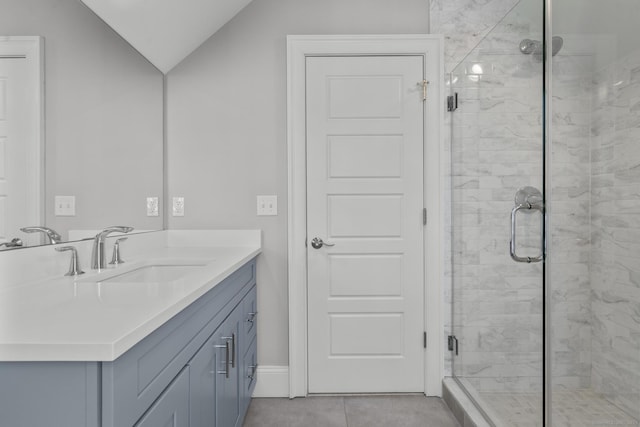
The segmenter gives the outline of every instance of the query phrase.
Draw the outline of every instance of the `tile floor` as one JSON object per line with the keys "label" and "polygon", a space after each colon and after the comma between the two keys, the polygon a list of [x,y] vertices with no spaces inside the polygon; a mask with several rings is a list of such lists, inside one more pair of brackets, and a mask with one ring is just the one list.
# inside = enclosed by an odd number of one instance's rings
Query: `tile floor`
{"label": "tile floor", "polygon": [[257,398],[253,399],[244,422],[244,427],[423,427],[458,427],[459,425],[442,399],[419,396],[346,396],[344,397],[312,397],[291,399],[281,398]]}
{"label": "tile floor", "polygon": [[[588,389],[566,391],[555,391],[552,395],[553,403],[553,427],[640,426],[640,422],[636,420],[602,397]],[[541,415],[542,411],[541,402],[541,395],[537,393],[491,393],[483,392],[479,394],[486,404],[490,404],[493,412],[494,421],[497,426],[520,427],[542,427]]]}

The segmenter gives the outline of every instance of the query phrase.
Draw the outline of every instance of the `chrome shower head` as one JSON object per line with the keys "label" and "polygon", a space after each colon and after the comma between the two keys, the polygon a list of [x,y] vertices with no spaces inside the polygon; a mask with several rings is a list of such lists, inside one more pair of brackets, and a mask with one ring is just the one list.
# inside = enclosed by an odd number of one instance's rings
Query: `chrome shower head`
{"label": "chrome shower head", "polygon": [[[536,54],[538,55],[542,53],[542,42],[535,40],[529,39],[525,39],[520,42],[519,47],[521,53],[526,54]],[[552,55],[554,56],[560,51],[563,46],[564,41],[562,37],[558,36],[552,36]]]}

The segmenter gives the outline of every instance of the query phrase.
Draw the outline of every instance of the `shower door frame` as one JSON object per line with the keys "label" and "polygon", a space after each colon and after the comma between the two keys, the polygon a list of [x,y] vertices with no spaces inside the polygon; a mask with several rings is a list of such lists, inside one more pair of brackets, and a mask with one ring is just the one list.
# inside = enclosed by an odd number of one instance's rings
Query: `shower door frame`
{"label": "shower door frame", "polygon": [[544,244],[542,272],[543,330],[543,385],[542,390],[543,396],[543,426],[552,426],[551,407],[551,359],[551,335],[548,328],[551,323],[551,293],[549,287],[550,282],[549,271],[547,267],[547,258],[549,251],[550,236],[549,207],[551,183],[551,150],[552,88],[551,80],[552,72],[552,43],[547,42],[552,40],[552,0],[543,0],[543,101],[543,152],[542,167],[543,187],[542,191],[544,207],[543,236]]}

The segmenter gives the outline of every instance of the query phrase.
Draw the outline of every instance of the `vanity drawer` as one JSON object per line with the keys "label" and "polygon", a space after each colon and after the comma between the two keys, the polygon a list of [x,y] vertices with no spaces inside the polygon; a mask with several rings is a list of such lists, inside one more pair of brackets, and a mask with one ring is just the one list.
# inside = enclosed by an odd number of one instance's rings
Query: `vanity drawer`
{"label": "vanity drawer", "polygon": [[183,310],[116,360],[112,362],[105,362],[102,367],[103,427],[131,425],[148,409],[163,391],[186,365],[210,336],[241,301],[255,282],[255,260],[252,260],[225,279],[191,305]]}
{"label": "vanity drawer", "polygon": [[248,344],[252,342],[256,337],[258,316],[257,305],[257,288],[255,286],[244,299],[242,303],[243,305],[243,318],[244,348],[245,353],[248,348]]}
{"label": "vanity drawer", "polygon": [[258,366],[257,359],[257,340],[254,339],[249,346],[243,361],[244,372],[241,372],[242,377],[240,380],[242,389],[240,395],[240,403],[241,413],[243,413],[248,407],[250,403],[252,394],[256,384],[257,378],[257,370]]}

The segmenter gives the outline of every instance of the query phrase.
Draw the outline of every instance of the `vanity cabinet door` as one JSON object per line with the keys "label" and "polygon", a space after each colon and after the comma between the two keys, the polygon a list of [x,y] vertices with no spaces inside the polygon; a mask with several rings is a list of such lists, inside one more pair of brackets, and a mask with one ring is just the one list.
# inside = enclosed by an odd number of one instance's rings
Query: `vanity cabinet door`
{"label": "vanity cabinet door", "polygon": [[219,366],[218,352],[214,345],[216,344],[213,335],[205,343],[191,360],[189,363],[190,385],[190,427],[212,427],[215,425],[216,413],[216,407],[215,403],[216,393],[216,382],[217,370]]}
{"label": "vanity cabinet door", "polygon": [[231,427],[235,426],[240,414],[239,407],[239,370],[241,357],[239,350],[239,340],[240,322],[241,314],[240,310],[236,309],[229,316],[213,336],[214,342],[214,346],[217,351],[217,366],[215,380],[215,390],[216,396],[215,401],[216,427]]}
{"label": "vanity cabinet door", "polygon": [[135,425],[135,427],[189,427],[189,368],[187,365],[161,395],[151,408],[147,412]]}
{"label": "vanity cabinet door", "polygon": [[190,427],[233,427],[241,424],[248,406],[255,383],[256,355],[256,341],[253,326],[246,327],[247,313],[255,310],[255,302],[246,302],[255,300],[255,288],[250,291],[202,346],[188,363],[190,375]]}
{"label": "vanity cabinet door", "polygon": [[243,311],[243,319],[241,342],[242,359],[240,373],[240,410],[241,414],[245,414],[250,403],[252,394],[256,384],[257,366],[257,324],[258,320],[256,287],[254,286],[243,299],[242,303]]}
{"label": "vanity cabinet door", "polygon": [[240,394],[240,403],[241,413],[245,414],[250,404],[253,391],[256,385],[257,371],[258,364],[257,363],[257,340],[254,338],[243,358],[242,369],[240,373],[240,383],[242,387]]}
{"label": "vanity cabinet door", "polygon": [[255,339],[257,332],[258,313],[257,306],[257,291],[255,285],[242,300],[243,318],[243,338],[241,347],[244,355],[249,350],[249,346]]}

